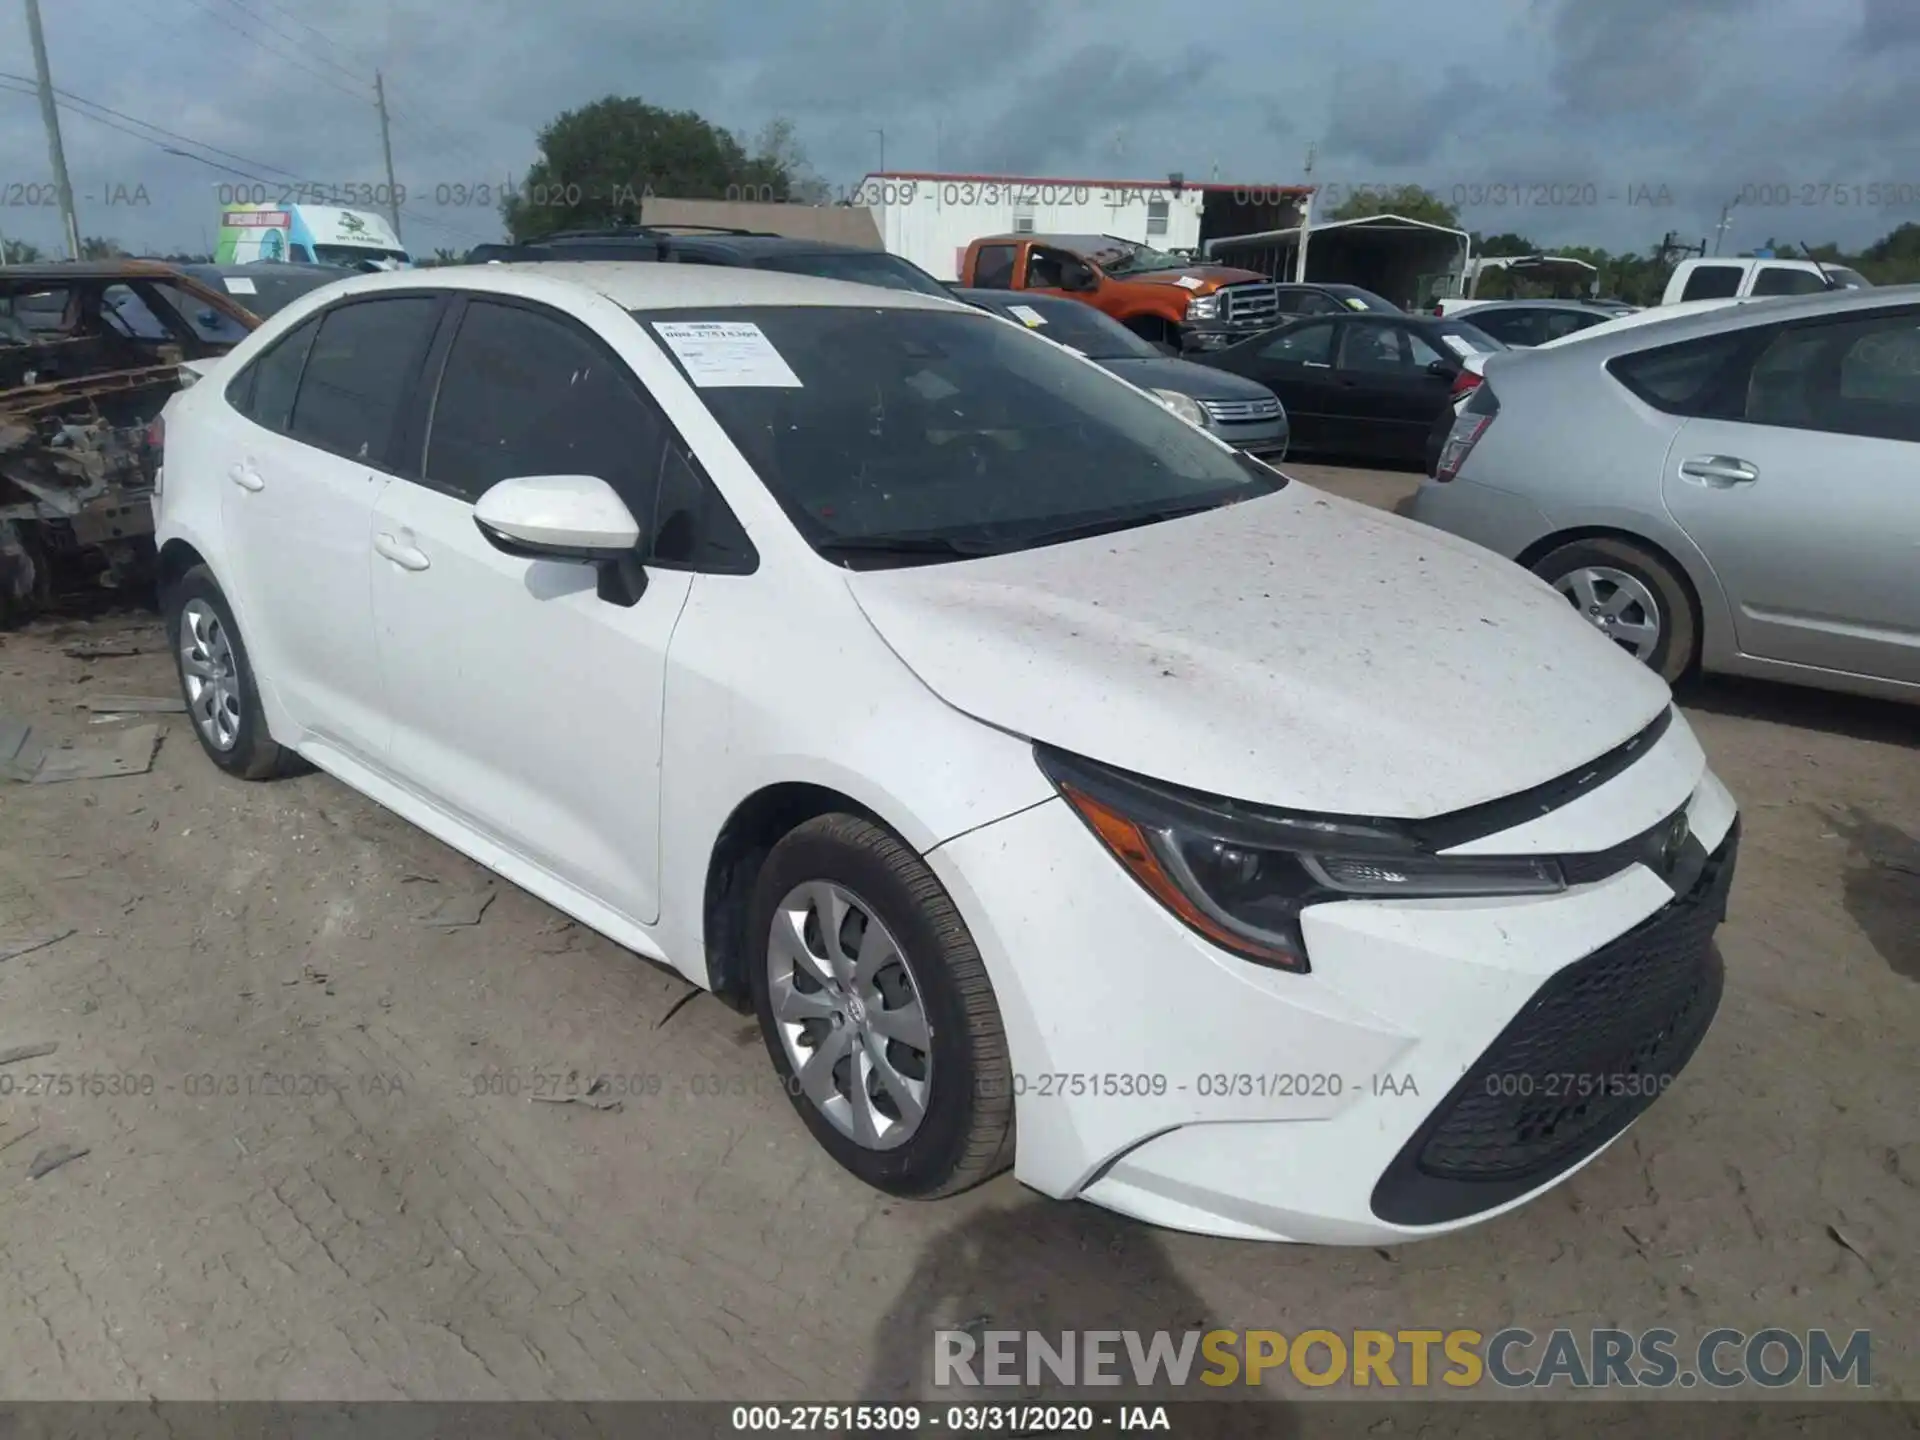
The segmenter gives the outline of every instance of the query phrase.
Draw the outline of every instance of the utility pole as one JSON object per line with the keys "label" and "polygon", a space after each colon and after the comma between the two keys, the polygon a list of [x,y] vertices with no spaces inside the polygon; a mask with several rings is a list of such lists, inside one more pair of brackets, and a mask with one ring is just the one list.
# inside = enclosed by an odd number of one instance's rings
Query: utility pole
{"label": "utility pole", "polygon": [[81,247],[72,189],[66,165],[40,13],[38,0],[24,0],[30,39],[35,62],[39,96],[70,258],[77,262],[81,257]]}
{"label": "utility pole", "polygon": [[1720,254],[1722,241],[1731,221],[1731,212],[1739,202],[1738,196],[1723,205],[1716,231],[1713,253],[1716,257]]}
{"label": "utility pole", "polygon": [[389,214],[396,239],[400,239],[400,206],[398,189],[395,182],[391,146],[388,114],[384,94],[383,78],[380,71],[376,69],[375,86],[389,202]]}

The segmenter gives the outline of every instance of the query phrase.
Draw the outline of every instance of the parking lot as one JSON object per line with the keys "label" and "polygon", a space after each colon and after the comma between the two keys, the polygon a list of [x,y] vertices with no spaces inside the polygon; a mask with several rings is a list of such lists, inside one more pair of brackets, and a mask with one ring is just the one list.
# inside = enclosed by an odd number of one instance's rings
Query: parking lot
{"label": "parking lot", "polygon": [[[1875,1393],[1920,1397],[1912,1275],[1920,1241],[1920,717],[1910,707],[1713,681],[1684,696],[1688,717],[1746,815],[1741,867],[1721,940],[1729,981],[1716,1025],[1680,1083],[1619,1143],[1569,1183],[1515,1214],[1453,1237],[1391,1250],[1265,1247],[1169,1233],[1028,1193],[1006,1176],[945,1203],[903,1203],[864,1188],[814,1144],[775,1085],[754,1021],[622,951],[319,773],[250,787],[207,765],[183,716],[156,716],[165,732],[150,773],[0,789],[0,941],[63,937],[0,962],[0,1048],[58,1046],[0,1072],[0,1394],[23,1398],[876,1397],[921,1391],[936,1326],[1038,1329],[1586,1326],[1872,1330]],[[3,706],[57,738],[98,738],[85,703],[100,693],[170,695],[176,683],[157,621],[130,611],[89,622],[46,622],[0,639]],[[1387,506],[1415,477],[1298,465],[1300,479]],[[86,1152],[35,1180],[29,1161],[59,1145]],[[590,1104],[568,1075],[611,1080]]]}

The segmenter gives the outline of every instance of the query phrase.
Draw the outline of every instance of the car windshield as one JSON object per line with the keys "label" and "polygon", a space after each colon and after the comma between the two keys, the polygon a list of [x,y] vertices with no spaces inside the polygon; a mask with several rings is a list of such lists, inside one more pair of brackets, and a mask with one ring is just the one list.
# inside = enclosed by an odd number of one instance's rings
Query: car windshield
{"label": "car windshield", "polygon": [[1004,311],[1043,337],[1069,347],[1094,360],[1146,358],[1162,358],[1163,352],[1099,311],[1077,301],[1029,294],[1007,302]]}
{"label": "car windshield", "polygon": [[1510,349],[1506,344],[1473,325],[1462,321],[1454,321],[1440,326],[1437,333],[1448,348],[1460,353],[1463,346],[1468,351],[1480,353],[1492,353]]}
{"label": "car windshield", "polygon": [[1287,482],[1277,472],[1232,452],[1128,385],[983,313],[908,308],[745,307],[710,312],[637,312],[810,544],[826,557],[854,566],[920,563],[1010,551],[1135,526],[1272,492]]}
{"label": "car windshield", "polygon": [[952,298],[952,292],[912,263],[887,252],[834,252],[786,253],[769,256],[759,261],[757,268],[845,281]]}
{"label": "car windshield", "polygon": [[1374,292],[1358,286],[1340,286],[1332,288],[1331,292],[1351,308],[1377,313],[1397,314],[1405,313],[1402,308]]}
{"label": "car windshield", "polygon": [[354,273],[343,269],[336,273],[295,268],[290,266],[265,265],[243,269],[221,269],[213,267],[194,267],[188,272],[210,287],[228,293],[242,307],[263,319],[273,315],[301,296],[313,290]]}
{"label": "car windshield", "polygon": [[362,246],[315,244],[312,248],[316,262],[325,265],[341,266],[356,271],[393,268],[410,265],[410,258],[404,251],[379,249]]}
{"label": "car windshield", "polygon": [[1192,263],[1172,254],[1114,237],[1102,237],[1101,247],[1086,256],[1109,275],[1147,272],[1184,268]]}

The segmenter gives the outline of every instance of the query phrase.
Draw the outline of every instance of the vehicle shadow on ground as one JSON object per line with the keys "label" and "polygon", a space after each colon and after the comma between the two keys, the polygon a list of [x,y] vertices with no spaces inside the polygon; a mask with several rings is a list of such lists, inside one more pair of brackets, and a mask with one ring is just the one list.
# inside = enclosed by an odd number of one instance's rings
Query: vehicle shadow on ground
{"label": "vehicle shadow on ground", "polygon": [[1920,747],[1920,708],[1910,704],[1740,677],[1715,676],[1698,679],[1683,687],[1678,697],[1683,706],[1733,718],[1753,719],[1788,726],[1808,728],[1866,741]]}
{"label": "vehicle shadow on ground", "polygon": [[1891,969],[1910,981],[1920,982],[1920,840],[1854,805],[1844,813],[1829,813],[1828,818],[1848,844],[1850,865],[1844,878],[1844,903],[1849,914]]}
{"label": "vehicle shadow on ground", "polygon": [[[1085,1204],[1057,1202],[1028,1195],[1013,1205],[982,1209],[933,1240],[873,1333],[864,1395],[872,1400],[953,1403],[1076,1403],[1218,1401],[1226,1393],[1198,1383],[1208,1364],[1196,1349],[1185,1386],[1170,1385],[1161,1369],[1150,1386],[1136,1386],[1123,1340],[1110,1345],[1122,1384],[1065,1386],[1043,1369],[1032,1386],[938,1386],[935,1371],[935,1331],[964,1330],[975,1338],[975,1375],[985,1366],[983,1334],[988,1331],[1039,1331],[1057,1348],[1063,1332],[1137,1331],[1143,1347],[1162,1329],[1177,1343],[1186,1332],[1215,1328],[1199,1295],[1177,1274],[1154,1229]],[[1248,1403],[1210,1405],[1203,1432],[1209,1435],[1255,1435],[1285,1440],[1300,1433],[1294,1406],[1256,1394]]]}

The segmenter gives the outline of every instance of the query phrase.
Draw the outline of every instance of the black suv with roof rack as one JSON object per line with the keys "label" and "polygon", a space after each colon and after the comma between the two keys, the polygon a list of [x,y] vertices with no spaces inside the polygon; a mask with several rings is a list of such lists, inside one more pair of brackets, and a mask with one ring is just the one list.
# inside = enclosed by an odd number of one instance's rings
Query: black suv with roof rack
{"label": "black suv with roof rack", "polygon": [[647,261],[755,268],[834,279],[955,298],[951,289],[906,259],[890,253],[842,243],[720,227],[685,225],[664,225],[565,231],[524,242],[487,243],[474,247],[465,258],[467,263],[566,261]]}

